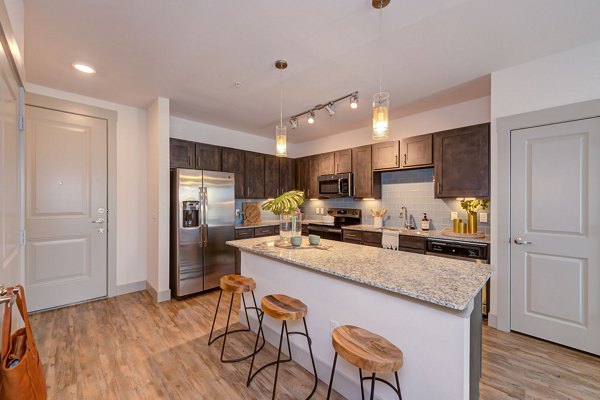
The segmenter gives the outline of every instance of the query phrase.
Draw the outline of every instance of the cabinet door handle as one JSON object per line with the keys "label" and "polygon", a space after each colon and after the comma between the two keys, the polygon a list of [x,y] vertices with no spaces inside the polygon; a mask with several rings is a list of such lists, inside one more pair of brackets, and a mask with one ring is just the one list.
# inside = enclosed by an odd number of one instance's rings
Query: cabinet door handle
{"label": "cabinet door handle", "polygon": [[408,164],[407,163],[407,155],[405,152],[404,157],[404,165]]}
{"label": "cabinet door handle", "polygon": [[439,194],[441,191],[441,183],[439,180],[437,183],[437,193]]}
{"label": "cabinet door handle", "polygon": [[191,167],[192,163],[192,156],[190,155],[188,155],[188,163]]}
{"label": "cabinet door handle", "polygon": [[395,164],[393,165],[398,166],[398,155],[395,155]]}

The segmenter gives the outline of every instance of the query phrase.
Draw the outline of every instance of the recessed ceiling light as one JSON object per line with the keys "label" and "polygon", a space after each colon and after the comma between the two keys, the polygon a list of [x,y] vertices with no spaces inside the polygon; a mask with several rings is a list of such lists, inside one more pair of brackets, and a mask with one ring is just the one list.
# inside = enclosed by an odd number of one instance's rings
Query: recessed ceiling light
{"label": "recessed ceiling light", "polygon": [[72,64],[73,68],[74,68],[79,71],[88,74],[92,74],[96,72],[95,68],[89,65],[81,63],[74,63]]}

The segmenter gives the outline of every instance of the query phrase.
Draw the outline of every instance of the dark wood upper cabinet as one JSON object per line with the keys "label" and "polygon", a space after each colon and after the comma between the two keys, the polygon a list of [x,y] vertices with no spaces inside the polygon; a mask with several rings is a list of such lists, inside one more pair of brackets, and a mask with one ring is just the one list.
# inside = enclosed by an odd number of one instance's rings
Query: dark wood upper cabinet
{"label": "dark wood upper cabinet", "polygon": [[335,173],[337,174],[344,173],[348,173],[352,172],[352,149],[346,149],[344,150],[336,151],[334,155],[335,167]]}
{"label": "dark wood upper cabinet", "polygon": [[391,141],[387,142],[383,142],[372,144],[372,170],[382,170],[399,168],[399,149],[400,145],[399,141]]}
{"label": "dark wood upper cabinet", "polygon": [[244,166],[245,162],[244,151],[230,148],[222,148],[222,155],[221,153],[222,162],[221,169],[225,172],[231,172],[235,174],[235,198],[244,198],[246,185],[245,186]]}
{"label": "dark wood upper cabinet", "polygon": [[490,160],[490,124],[487,123],[434,133],[434,148],[435,184],[434,194],[436,198],[477,197],[489,197],[490,189],[490,180],[489,176]]}
{"label": "dark wood upper cabinet", "polygon": [[245,176],[245,198],[260,199],[265,198],[265,155],[263,154],[252,152],[245,152],[244,174]]}
{"label": "dark wood upper cabinet", "polygon": [[306,196],[306,183],[305,168],[306,158],[299,158],[294,160],[295,168],[295,189],[305,192]]}
{"label": "dark wood upper cabinet", "polygon": [[354,197],[359,198],[381,198],[381,173],[373,173],[372,162],[372,145],[367,145],[352,149],[352,167],[354,182]]}
{"label": "dark wood upper cabinet", "polygon": [[306,177],[307,181],[306,183],[308,192],[306,193],[308,198],[319,198],[318,187],[319,168],[320,162],[320,156],[313,156],[309,157],[308,168],[305,167],[307,171]]}
{"label": "dark wood upper cabinet", "polygon": [[221,163],[222,149],[220,146],[216,146],[207,144],[195,143],[195,155],[196,161],[195,163],[196,169],[206,170],[221,171]]}
{"label": "dark wood upper cabinet", "polygon": [[189,168],[193,169],[195,166],[195,143],[184,140],[171,138],[170,141],[170,168]]}
{"label": "dark wood upper cabinet", "polygon": [[333,152],[329,153],[322,154],[318,156],[319,160],[319,175],[328,175],[335,174],[335,157]]}
{"label": "dark wood upper cabinet", "polygon": [[273,155],[264,155],[264,196],[267,198],[274,198],[280,195],[280,158]]}
{"label": "dark wood upper cabinet", "polygon": [[400,163],[401,168],[408,168],[429,166],[433,165],[433,134],[426,134],[407,138],[401,140],[401,158]]}
{"label": "dark wood upper cabinet", "polygon": [[294,159],[288,158],[279,158],[279,184],[280,190],[279,195],[289,191],[294,190],[295,186],[295,166]]}

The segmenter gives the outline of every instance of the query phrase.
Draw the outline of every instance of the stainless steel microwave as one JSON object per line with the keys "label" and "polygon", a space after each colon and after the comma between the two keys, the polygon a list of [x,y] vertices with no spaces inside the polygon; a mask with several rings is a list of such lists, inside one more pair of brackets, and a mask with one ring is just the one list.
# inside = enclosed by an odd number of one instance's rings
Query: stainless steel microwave
{"label": "stainless steel microwave", "polygon": [[344,174],[324,175],[318,177],[318,188],[320,197],[350,197],[354,195],[352,191],[353,185],[352,180],[353,178],[352,173],[342,173]]}

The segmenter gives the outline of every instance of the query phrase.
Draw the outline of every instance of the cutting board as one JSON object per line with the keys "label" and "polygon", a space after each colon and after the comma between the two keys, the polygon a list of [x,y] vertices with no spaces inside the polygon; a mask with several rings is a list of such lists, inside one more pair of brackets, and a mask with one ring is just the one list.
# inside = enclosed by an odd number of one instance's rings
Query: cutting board
{"label": "cutting board", "polygon": [[260,204],[257,202],[242,202],[243,218],[243,225],[255,224],[261,222],[261,217]]}

